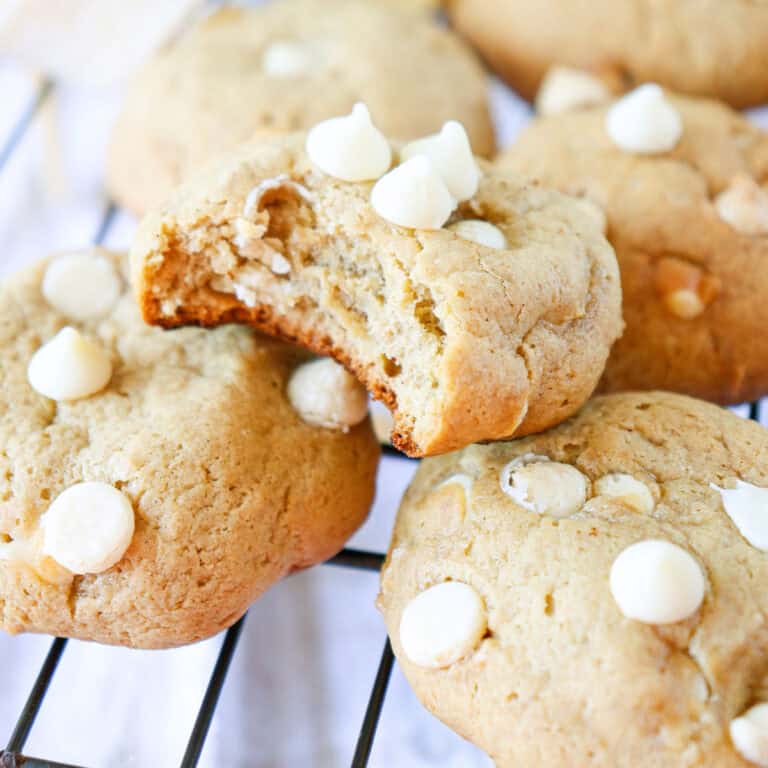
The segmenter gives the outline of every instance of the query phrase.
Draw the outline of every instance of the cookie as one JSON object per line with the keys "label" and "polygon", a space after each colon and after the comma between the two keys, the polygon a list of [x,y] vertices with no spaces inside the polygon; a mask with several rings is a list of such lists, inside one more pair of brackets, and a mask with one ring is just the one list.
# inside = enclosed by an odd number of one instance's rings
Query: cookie
{"label": "cookie", "polygon": [[656,388],[676,391],[723,403],[736,403],[768,394],[768,339],[763,331],[768,323],[768,307],[763,298],[768,288],[764,266],[768,254],[768,135],[727,107],[712,101],[676,96],[645,85],[612,105],[536,118],[498,162],[499,167],[521,173],[570,193],[585,196],[603,207],[608,221],[608,235],[620,263],[625,333],[614,346],[601,385],[603,391]]}
{"label": "cookie", "polygon": [[[604,237],[602,216],[596,208],[554,192],[528,187],[516,176],[476,165],[458,124],[447,125],[441,134],[392,151],[361,104],[348,117],[329,120],[305,134],[266,137],[241,148],[179,189],[167,206],[143,220],[131,252],[134,281],[145,320],[160,325],[244,323],[335,358],[356,374],[370,392],[394,411],[393,444],[413,457],[443,452],[477,441],[537,431],[565,419],[588,398],[600,374],[610,345],[620,331],[619,287],[614,256]],[[402,163],[386,172],[398,152]]]}
{"label": "cookie", "polygon": [[455,27],[471,41],[494,68],[519,92],[531,100],[550,66],[558,65],[611,71],[630,86],[651,81],[690,95],[719,98],[737,107],[753,106],[768,100],[768,57],[764,56],[768,32],[768,7],[762,3],[727,0],[720,2],[678,2],[670,0],[649,4],[646,0],[599,0],[587,3],[576,0],[447,0],[447,11]]}
{"label": "cookie", "polygon": [[371,502],[379,450],[367,419],[346,431],[312,426],[289,402],[288,384],[305,369],[306,354],[242,328],[187,329],[171,334],[145,325],[126,286],[127,259],[101,250],[58,256],[7,279],[0,288],[0,553],[0,628],[10,632],[37,632],[142,648],[169,647],[200,640],[236,622],[251,602],[280,577],[333,555],[365,518]]}
{"label": "cookie", "polygon": [[498,768],[576,766],[607,768],[695,767],[746,768],[768,747],[760,705],[768,696],[768,598],[763,587],[768,574],[768,434],[764,428],[708,403],[659,392],[604,396],[591,401],[575,418],[546,433],[513,442],[480,445],[422,462],[402,504],[382,576],[379,602],[398,661],[421,702],[439,718],[490,754]]}
{"label": "cookie", "polygon": [[434,22],[416,3],[414,8],[372,0],[285,0],[257,8],[227,7],[215,12],[158,53],[145,67],[131,87],[111,140],[107,171],[108,187],[115,200],[138,214],[162,203],[173,188],[216,153],[234,148],[260,130],[285,131],[305,130],[320,120],[349,111],[356,101],[366,101],[387,134],[407,140],[437,129],[452,117],[464,122],[476,153],[489,156],[495,148],[485,75],[471,50],[452,32]]}

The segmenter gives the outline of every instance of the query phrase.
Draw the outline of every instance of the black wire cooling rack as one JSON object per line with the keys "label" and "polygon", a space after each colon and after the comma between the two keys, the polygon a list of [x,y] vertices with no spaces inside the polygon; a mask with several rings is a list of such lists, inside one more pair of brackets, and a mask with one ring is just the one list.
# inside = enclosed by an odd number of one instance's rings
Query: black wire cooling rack
{"label": "black wire cooling rack", "polygon": [[[23,751],[58,665],[67,647],[68,639],[54,638],[5,749],[0,751],[0,768],[84,768],[52,760],[26,756]],[[246,615],[223,634],[223,640],[180,764],[181,768],[194,768],[198,764],[231,662],[235,654]],[[363,768],[367,767],[394,662],[390,641],[386,638],[351,763],[351,768]],[[0,150],[0,173],[34,119],[37,112],[53,90],[53,84],[47,80],[42,82],[15,125],[6,143]],[[368,571],[379,571],[384,561],[384,554],[346,548],[324,564]],[[93,240],[93,244],[101,244],[107,235],[117,211],[113,204],[107,204]],[[760,422],[760,401],[749,403],[748,418]],[[385,454],[409,461],[403,454],[388,446],[383,446]]]}
{"label": "black wire cooling rack", "polygon": [[[44,660],[5,749],[0,751],[0,768],[85,768],[45,758],[24,755],[23,751],[68,642],[67,638],[54,638]],[[208,733],[235,652],[247,614],[223,634],[223,640],[180,764],[181,768],[194,768],[198,764]],[[394,662],[394,657],[389,642],[386,638],[351,764],[351,768],[363,768],[367,766]],[[12,129],[8,138],[0,150],[0,173],[5,166],[33,122],[38,111],[55,89],[51,80],[43,80]],[[328,565],[375,572],[380,570],[384,560],[384,554],[346,548],[323,565]],[[96,245],[103,243],[109,232],[117,211],[116,205],[109,203],[105,208],[92,242]],[[406,461],[411,460],[390,446],[383,446],[384,453]]]}

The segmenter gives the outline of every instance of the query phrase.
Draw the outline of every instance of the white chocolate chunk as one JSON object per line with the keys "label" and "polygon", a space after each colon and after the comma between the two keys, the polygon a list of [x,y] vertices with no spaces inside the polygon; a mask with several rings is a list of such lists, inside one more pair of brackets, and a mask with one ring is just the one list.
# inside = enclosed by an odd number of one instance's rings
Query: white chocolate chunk
{"label": "white chocolate chunk", "polygon": [[281,253],[273,253],[271,261],[271,270],[274,274],[283,275],[289,274],[291,270],[291,264]]}
{"label": "white chocolate chunk", "polygon": [[602,477],[595,482],[594,491],[596,495],[609,497],[618,499],[636,511],[645,514],[650,514],[655,506],[655,501],[647,485],[629,474],[613,473]]}
{"label": "white chocolate chunk", "polygon": [[439,229],[446,223],[455,205],[455,201],[449,192],[442,178],[435,170],[430,160],[422,155],[418,155],[392,170],[381,178],[374,186],[371,193],[371,204],[378,215],[391,222],[400,226],[418,229]]}
{"label": "white chocolate chunk", "polygon": [[596,105],[609,101],[613,95],[602,81],[585,71],[569,67],[553,66],[548,71],[536,95],[535,106],[537,112],[542,115],[556,114]]}
{"label": "white chocolate chunk", "polygon": [[[247,218],[252,216],[255,212],[259,210],[262,199],[266,193],[276,189],[287,188],[294,191],[310,204],[315,203],[315,197],[305,186],[293,180],[286,174],[279,174],[278,176],[264,180],[251,189],[245,199],[243,207],[243,216]],[[262,225],[253,225],[259,228],[255,230],[239,231],[240,220],[236,220],[235,225],[238,236],[260,237],[267,228]]]}
{"label": "white chocolate chunk", "polygon": [[568,464],[550,461],[545,457],[534,457],[528,460],[523,456],[507,464],[500,473],[500,483],[502,491],[513,499],[517,504],[530,511],[559,518],[567,517],[582,508],[586,502],[588,483],[587,478],[576,468]]}
{"label": "white chocolate chunk", "polygon": [[122,282],[111,261],[95,252],[62,254],[52,260],[46,269],[42,284],[42,293],[49,304],[59,312],[69,318],[81,321],[103,317],[113,308],[122,292]]}
{"label": "white chocolate chunk", "polygon": [[691,319],[700,315],[706,307],[700,296],[694,290],[686,289],[681,289],[670,292],[664,296],[664,302],[666,306],[673,314],[682,319]]}
{"label": "white chocolate chunk", "polygon": [[104,389],[108,384],[112,375],[112,365],[110,357],[100,346],[70,327],[65,327],[33,355],[28,367],[28,379],[32,387],[39,393],[51,399],[59,401],[69,401],[88,397]]}
{"label": "white chocolate chunk", "polygon": [[317,426],[345,431],[364,420],[368,411],[368,400],[366,391],[359,382],[340,365],[330,358],[323,358],[299,366],[293,373],[288,384],[288,394],[291,404],[305,422]]}
{"label": "white chocolate chunk", "polygon": [[256,306],[257,302],[257,296],[255,291],[250,287],[239,282],[234,282],[232,286],[233,288],[234,294],[238,300],[247,306],[252,308]]}
{"label": "white chocolate chunk", "polygon": [[752,178],[746,175],[740,175],[733,178],[728,187],[719,193],[715,199],[715,207],[720,217],[736,230],[741,233],[754,236],[768,234],[768,191],[762,187]]}
{"label": "white chocolate chunk", "polygon": [[476,193],[481,174],[473,155],[468,137],[462,124],[456,121],[448,121],[443,126],[440,132],[406,144],[400,152],[400,158],[403,163],[419,155],[425,155],[431,161],[435,169],[442,177],[450,193],[455,200],[462,201],[470,198]]}
{"label": "white chocolate chunk", "polygon": [[471,502],[471,497],[473,485],[473,478],[466,474],[462,473],[455,473],[444,480],[436,487],[439,489],[451,485],[459,485],[464,491],[465,499],[468,506]]}
{"label": "white chocolate chunk", "polygon": [[44,536],[43,551],[61,565],[76,574],[100,573],[110,568],[122,559],[134,535],[135,517],[131,502],[124,494],[112,486],[101,482],[84,482],[72,486],[63,492],[55,499],[41,519]]}
{"label": "white chocolate chunk", "polygon": [[768,551],[768,488],[756,486],[738,479],[733,489],[721,488],[714,484],[709,486],[720,493],[725,511],[744,538],[754,547],[762,551]]}
{"label": "white chocolate chunk", "polygon": [[651,624],[668,624],[684,620],[696,612],[701,604],[705,591],[705,580],[701,568],[693,556],[685,550],[669,542],[661,540],[646,540],[634,544],[623,550],[613,563],[610,574],[610,586],[611,592],[621,612],[628,618]]}
{"label": "white chocolate chunk", "polygon": [[667,152],[677,144],[682,134],[683,126],[680,114],[667,100],[662,89],[657,84],[646,84],[637,88],[614,103],[607,113],[605,127],[610,138],[619,148],[627,152],[646,154]]}
{"label": "white chocolate chunk", "polygon": [[753,706],[742,715],[732,720],[730,724],[730,735],[734,746],[744,759],[762,768],[768,768],[768,703],[762,703]]}
{"label": "white chocolate chunk", "polygon": [[502,231],[494,225],[486,221],[475,219],[470,219],[457,222],[447,228],[464,239],[492,248],[499,249],[503,249],[507,247],[507,241]]}
{"label": "white chocolate chunk", "polygon": [[391,148],[385,136],[373,125],[369,111],[363,103],[356,103],[350,115],[326,120],[313,127],[307,135],[306,150],[311,161],[326,174],[350,182],[372,180],[377,179],[389,169],[391,162]]}
{"label": "white chocolate chunk", "polygon": [[285,40],[287,41],[275,41],[264,50],[261,61],[262,70],[271,77],[278,78],[295,78],[308,74],[316,64],[316,58],[309,46],[303,43]]}
{"label": "white chocolate chunk", "polygon": [[407,604],[402,614],[399,630],[400,642],[404,652],[410,661],[422,667],[435,668],[448,667],[470,654],[479,644],[487,629],[486,611],[481,597],[473,587],[462,582],[451,581],[438,584],[420,593]]}

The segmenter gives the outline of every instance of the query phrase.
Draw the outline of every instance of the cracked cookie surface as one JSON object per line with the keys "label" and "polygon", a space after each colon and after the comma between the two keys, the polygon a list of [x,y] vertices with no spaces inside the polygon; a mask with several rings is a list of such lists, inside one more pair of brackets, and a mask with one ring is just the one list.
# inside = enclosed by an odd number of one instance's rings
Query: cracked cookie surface
{"label": "cracked cookie surface", "polygon": [[486,60],[520,92],[531,100],[548,69],[554,65],[611,70],[631,86],[652,80],[685,93],[719,98],[738,107],[755,106],[768,100],[768,57],[764,56],[768,32],[768,5],[760,0],[620,0],[592,0],[588,4],[579,0],[446,0],[447,11],[457,29],[475,44]]}
{"label": "cracked cookie surface", "polygon": [[[768,135],[728,108],[712,101],[668,95],[668,100],[682,117],[682,136],[673,150],[653,155],[628,154],[614,145],[605,130],[606,107],[535,119],[496,164],[597,203],[606,211],[609,239],[614,246],[621,271],[625,332],[612,350],[601,385],[603,391],[664,388],[727,404],[757,398],[768,392],[768,308],[764,299],[768,286]],[[742,220],[752,214],[747,224],[732,216],[734,183]],[[730,212],[722,207],[722,194],[731,194]],[[759,232],[761,210],[763,232]]]}
{"label": "cracked cookie surface", "polygon": [[431,20],[421,7],[370,0],[283,0],[256,8],[226,7],[210,15],[159,52],[143,69],[132,86],[113,133],[107,168],[108,186],[116,201],[140,214],[162,203],[176,185],[216,154],[231,149],[260,130],[283,132],[308,129],[318,121],[348,112],[356,101],[367,102],[379,126],[390,136],[405,140],[436,131],[447,119],[460,119],[466,128],[475,152],[487,156],[494,150],[494,135],[488,107],[488,89],[485,74],[474,53],[456,34]]}
{"label": "cracked cookie surface", "polygon": [[[170,334],[144,324],[127,287],[105,317],[74,323],[48,305],[42,291],[46,261],[5,280],[0,288],[0,628],[10,632],[39,632],[144,648],[166,647],[197,641],[233,624],[267,587],[282,576],[332,556],[363,521],[370,505],[379,450],[367,421],[346,433],[308,426],[291,407],[286,391],[289,376],[307,355],[244,328],[185,329]],[[131,501],[135,514],[135,534],[124,556],[113,567],[94,575],[73,575],[37,550],[41,516],[64,490],[84,481],[97,481],[118,488]],[[27,381],[27,365],[38,347],[70,322],[106,350],[114,366],[111,381],[99,394],[72,402],[56,402],[38,394]],[[121,272],[128,259],[99,250]],[[22,546],[29,557],[15,557]]]}
{"label": "cracked cookie surface", "polygon": [[[498,767],[555,768],[586,765],[609,768],[749,768],[729,740],[730,721],[767,696],[768,600],[763,586],[768,575],[765,553],[750,545],[725,512],[719,493],[708,485],[726,486],[738,478],[761,487],[768,486],[768,431],[706,402],[663,392],[596,397],[574,418],[547,433],[511,442],[471,446],[462,451],[423,461],[402,503],[381,582],[379,602],[399,662],[422,704],[463,736],[489,752]],[[666,625],[647,624],[624,617],[610,592],[609,577],[615,558],[630,545],[647,539],[669,541],[691,554],[702,569],[706,585],[702,604],[691,617]],[[464,658],[436,669],[409,660],[400,638],[402,615],[415,597],[448,580],[469,585],[483,603],[488,628]],[[577,506],[561,517],[524,506],[503,491],[503,470],[513,462],[546,461],[584,477],[587,492]],[[632,477],[631,486],[646,488],[643,495],[616,496],[615,476]],[[541,491],[557,494],[561,486],[548,484]]]}
{"label": "cracked cookie surface", "polygon": [[585,401],[596,384],[611,344],[621,329],[616,260],[604,236],[601,213],[595,207],[551,191],[527,186],[516,176],[492,170],[487,164],[476,195],[459,205],[451,221],[482,218],[494,224],[506,236],[507,248],[493,248],[465,239],[449,229],[417,230],[396,226],[377,216],[369,201],[373,182],[348,183],[326,176],[312,166],[304,150],[304,134],[259,139],[220,161],[178,190],[166,208],[146,216],[132,249],[132,268],[143,315],[150,322],[166,326],[243,322],[337,358],[395,412],[394,444],[413,456],[444,452],[477,441],[541,430],[569,416]]}

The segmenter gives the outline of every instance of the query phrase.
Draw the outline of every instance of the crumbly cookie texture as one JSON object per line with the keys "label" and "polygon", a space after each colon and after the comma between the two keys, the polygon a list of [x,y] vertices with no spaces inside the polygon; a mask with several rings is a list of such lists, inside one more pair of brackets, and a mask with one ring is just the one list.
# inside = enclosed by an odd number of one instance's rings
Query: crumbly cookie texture
{"label": "crumbly cookie texture", "polygon": [[611,68],[631,86],[652,80],[684,93],[719,98],[737,107],[755,106],[768,100],[768,59],[765,55],[765,42],[768,37],[768,7],[764,2],[745,0],[694,2],[631,0],[593,0],[587,4],[580,0],[446,0],[446,9],[455,27],[476,46],[486,60],[522,94],[531,100],[550,66],[559,65],[581,68]]}
{"label": "crumbly cookie texture", "polygon": [[623,291],[624,335],[613,347],[601,385],[603,391],[659,388],[689,394],[725,404],[761,397],[768,391],[768,305],[763,298],[768,290],[768,194],[768,135],[725,106],[712,101],[666,94],[666,100],[682,119],[682,132],[673,149],[643,156],[620,149],[609,136],[606,123],[610,108],[599,108],[535,119],[512,147],[498,158],[498,165],[596,202],[606,212],[609,236],[619,261]]}
{"label": "crumbly cookie texture", "polygon": [[538,431],[566,418],[588,398],[600,374],[610,345],[621,329],[618,276],[615,259],[603,235],[603,218],[596,208],[554,192],[524,185],[516,176],[492,171],[487,164],[476,195],[456,207],[451,220],[484,219],[501,229],[508,247],[495,249],[469,240],[448,229],[414,230],[394,225],[377,214],[370,202],[374,182],[349,183],[332,178],[313,166],[304,151],[304,134],[261,139],[242,148],[178,190],[166,208],[145,217],[131,251],[134,282],[145,320],[164,326],[242,322],[336,358],[354,372],[376,398],[384,401],[395,413],[394,444],[411,455],[436,454],[478,441]]}
{"label": "crumbly cookie texture", "polygon": [[494,133],[489,111],[487,78],[474,53],[457,35],[429,17],[414,0],[382,2],[378,0],[284,0],[254,8],[227,7],[210,15],[159,52],[146,66],[132,85],[113,133],[107,164],[108,187],[116,201],[140,214],[164,202],[174,187],[219,152],[230,150],[261,130],[282,132],[307,129],[323,119],[347,113],[357,100],[367,103],[379,127],[388,135],[406,140],[438,130],[447,119],[459,119],[467,129],[475,152],[488,157],[494,150]]}
{"label": "crumbly cookie texture", "polygon": [[[109,354],[114,374],[103,390],[73,402],[57,402],[36,392],[28,382],[27,365],[38,348],[74,320],[53,308],[42,292],[44,277],[52,261],[37,264],[0,284],[0,583],[0,628],[9,632],[38,632],[143,648],[169,647],[200,640],[232,624],[267,587],[285,574],[332,556],[364,519],[370,506],[379,451],[368,421],[343,432],[309,426],[291,406],[287,393],[288,378],[307,355],[246,329],[232,326],[211,331],[187,328],[171,334],[145,325],[127,287],[99,318],[75,322],[79,330]],[[127,258],[99,250],[94,256],[113,265],[116,275],[127,274]]]}
{"label": "crumbly cookie texture", "polygon": [[[768,576],[766,553],[751,545],[728,516],[716,486],[733,487],[739,478],[763,489],[762,514],[768,513],[768,431],[711,404],[668,393],[642,393],[596,397],[575,417],[549,432],[511,442],[480,445],[422,462],[402,504],[381,581],[379,603],[399,662],[420,700],[440,719],[491,754],[498,768],[576,766],[603,768],[749,768],[742,754],[758,749],[739,718],[768,697],[768,597],[763,586]],[[587,502],[564,518],[523,506],[503,490],[502,471],[515,459],[523,466],[550,461],[567,465],[587,479]],[[477,598],[425,606],[435,618],[425,630],[419,624],[429,590],[448,581],[468,585]],[[451,638],[460,652],[438,656],[443,640],[426,631],[452,613]],[[653,509],[634,504],[636,482],[647,486]],[[736,747],[728,734],[733,720],[742,738]],[[560,490],[567,495],[573,479],[565,476]],[[621,484],[630,492],[626,501],[617,490]],[[628,582],[627,566],[638,575]],[[648,590],[635,589],[648,578]],[[639,619],[624,615],[636,608]],[[474,631],[485,620],[484,634]]]}

